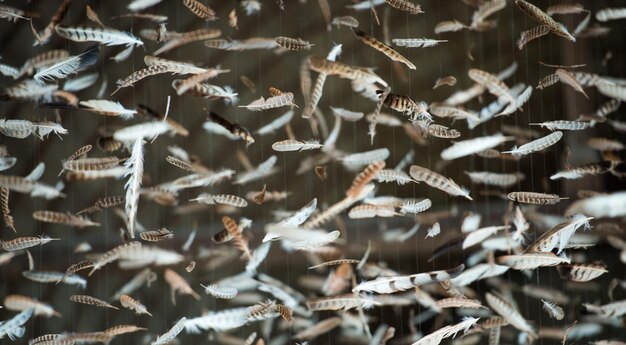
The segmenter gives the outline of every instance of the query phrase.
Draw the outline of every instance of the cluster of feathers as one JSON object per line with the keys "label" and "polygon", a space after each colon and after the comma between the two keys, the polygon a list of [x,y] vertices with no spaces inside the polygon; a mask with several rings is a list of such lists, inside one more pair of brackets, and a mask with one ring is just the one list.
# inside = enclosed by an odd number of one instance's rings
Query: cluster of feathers
{"label": "cluster of feathers", "polygon": [[[517,170],[517,162],[563,147],[573,133],[604,127],[625,133],[626,125],[615,116],[626,97],[626,80],[585,71],[586,66],[544,65],[551,73],[539,79],[536,87],[519,82],[517,61],[499,72],[471,67],[464,74],[433,79],[434,89],[454,89],[446,100],[435,101],[414,100],[378,75],[372,66],[354,66],[341,59],[342,44],[354,45],[369,53],[378,65],[392,64],[400,80],[424,67],[406,57],[408,49],[446,49],[469,35],[491,35],[498,27],[498,13],[509,9],[531,26],[510,49],[534,49],[543,36],[552,35],[570,46],[584,39],[616,34],[605,23],[626,18],[626,8],[589,9],[571,2],[544,7],[522,0],[462,0],[474,14],[465,22],[455,19],[440,22],[431,32],[438,38],[388,37],[389,20],[417,20],[428,13],[428,1],[399,0],[319,1],[320,18],[329,30],[345,30],[352,41],[339,42],[327,53],[320,43],[277,33],[276,37],[225,38],[216,23],[225,22],[235,32],[257,22],[258,11],[283,11],[291,6],[308,6],[301,2],[241,0],[234,9],[216,1],[182,0],[175,4],[198,28],[186,32],[172,31],[159,0],[131,0],[127,12],[103,21],[92,7],[78,1],[64,0],[42,30],[36,30],[46,16],[0,3],[0,19],[32,32],[34,45],[44,49],[17,67],[11,65],[11,52],[3,51],[0,74],[5,87],[0,96],[4,102],[25,102],[57,112],[57,121],[38,121],[17,113],[0,120],[0,172],[0,198],[4,227],[0,244],[0,267],[15,267],[21,257],[29,261],[20,278],[42,285],[40,290],[16,291],[12,282],[2,280],[0,342],[38,345],[108,344],[116,338],[139,339],[133,343],[154,345],[212,341],[222,344],[284,344],[317,341],[331,343],[436,345],[447,340],[459,344],[529,344],[550,339],[565,344],[588,342],[604,345],[624,345],[626,310],[624,265],[626,261],[626,191],[577,190],[572,196],[518,188],[527,176]],[[213,66],[179,60],[181,47],[246,54],[251,50],[301,56],[301,68],[288,74],[299,77],[300,90],[261,89],[246,75],[237,76],[256,99],[239,106],[239,98],[248,91],[210,83],[237,70],[230,59]],[[561,82],[564,94],[600,98],[594,113],[530,124],[518,116],[518,126],[502,126],[501,132],[470,131],[501,116],[517,117],[540,91]],[[14,146],[72,137],[70,117],[105,117],[115,124],[90,137],[94,142],[68,141],[77,147],[61,163],[45,159],[24,177],[10,172],[24,152],[10,152]],[[546,181],[623,178],[623,137],[592,137],[587,144],[601,159],[555,170]],[[250,159],[244,148],[236,150],[242,169],[205,165],[200,154],[172,144],[166,153],[152,149],[155,142],[211,135],[212,140],[270,147],[274,155]],[[67,250],[54,249],[70,237],[52,238],[43,233],[54,227],[97,228],[112,222],[117,215],[123,225],[115,244],[77,242],[69,267],[55,267],[38,253],[66,256]],[[203,228],[175,229],[164,223],[154,230],[143,226],[141,208],[151,201],[185,215],[210,209],[219,214],[217,229],[210,240]],[[351,175],[352,182],[338,189],[332,188],[288,211],[279,208],[300,186],[274,189],[293,175],[307,174],[322,184],[334,164]],[[392,264],[378,261],[393,245],[430,238],[440,244],[417,273],[395,270]],[[165,109],[121,101],[130,88],[159,76],[173,79]],[[225,102],[226,113],[194,109],[207,115],[201,129],[191,131],[180,124],[180,114],[170,114],[170,105],[193,97]],[[113,181],[100,198],[74,212],[52,210],[65,207],[65,184],[84,184],[98,180]],[[94,313],[137,315],[133,324],[91,325],[91,330],[51,329],[46,318],[88,318]],[[371,219],[399,219],[412,224],[407,229],[384,229],[379,241],[359,244],[347,238],[348,228]],[[38,236],[26,236],[12,198],[19,194],[50,200],[27,212],[40,224]],[[442,173],[445,164],[470,158],[501,161],[500,171],[466,171],[453,179]],[[348,102],[324,95],[324,84],[343,83],[345,78],[370,113],[351,110]],[[116,81],[114,89],[99,73],[135,54],[144,54],[144,64]],[[377,144],[388,133],[386,127],[402,127],[410,140],[421,147],[403,153]],[[116,274],[130,270],[133,277],[113,291],[92,285],[92,279]],[[62,315],[55,309],[68,301],[41,299],[59,288],[71,289],[75,315]],[[258,112],[278,114],[253,131],[234,121],[236,112],[257,117]],[[160,286],[171,290],[171,303],[195,303],[186,313],[154,304]],[[382,185],[391,183],[400,191],[415,188],[431,197],[404,198],[377,193]],[[270,274],[272,263],[284,270],[287,256],[310,264],[289,266],[289,274],[299,278],[284,282]],[[340,138],[362,135],[371,146],[357,152],[342,151]],[[181,176],[165,182],[147,172],[160,163]],[[540,272],[557,272],[567,293],[538,278]],[[346,133],[346,122],[368,122],[368,133]],[[294,173],[281,168],[286,155],[303,158]],[[64,19],[69,10],[86,12],[86,23],[69,23]],[[265,218],[249,219],[246,211],[259,205],[275,213],[263,212]],[[42,181],[45,169],[60,169],[58,182]],[[438,159],[438,164],[415,163],[425,150]],[[135,20],[139,35],[122,29],[124,17]],[[496,217],[481,210],[485,198],[500,212]],[[448,142],[448,147],[437,153],[428,146],[433,141]],[[592,256],[600,245],[612,267]],[[81,96],[101,80],[95,99]],[[412,261],[415,253],[399,252],[399,261]],[[279,140],[270,141],[257,138],[285,132]],[[477,193],[477,186],[488,186],[488,192]],[[459,207],[475,210],[459,215]],[[376,38],[381,25],[386,37]],[[401,158],[391,167],[392,156]],[[102,56],[113,49],[110,60]],[[68,50],[51,48],[54,43]]]}

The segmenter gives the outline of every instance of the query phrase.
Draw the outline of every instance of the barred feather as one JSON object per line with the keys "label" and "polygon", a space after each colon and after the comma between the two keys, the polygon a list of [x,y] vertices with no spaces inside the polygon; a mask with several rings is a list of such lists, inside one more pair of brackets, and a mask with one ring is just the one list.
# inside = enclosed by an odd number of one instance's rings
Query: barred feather
{"label": "barred feather", "polygon": [[108,28],[73,27],[56,26],[55,29],[58,35],[66,39],[78,42],[96,42],[107,46],[124,45],[129,47],[132,46],[141,46],[144,44],[141,40],[130,33]]}

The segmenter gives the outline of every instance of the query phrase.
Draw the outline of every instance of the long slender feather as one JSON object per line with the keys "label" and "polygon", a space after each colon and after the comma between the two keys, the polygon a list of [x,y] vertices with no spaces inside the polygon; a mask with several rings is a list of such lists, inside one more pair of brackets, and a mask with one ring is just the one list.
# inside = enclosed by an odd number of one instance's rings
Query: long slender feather
{"label": "long slender feather", "polygon": [[108,28],[73,27],[56,26],[55,29],[58,35],[66,39],[78,42],[97,42],[97,43],[109,46],[121,45],[130,46],[141,46],[144,44],[141,40],[130,33]]}
{"label": "long slender feather", "polygon": [[140,192],[144,169],[143,150],[144,142],[142,137],[136,139],[135,143],[133,144],[131,157],[126,161],[125,166],[128,170],[126,174],[129,178],[124,186],[127,192],[125,198],[126,202],[125,206],[128,228],[128,232],[131,238],[134,238],[135,233],[136,221]]}

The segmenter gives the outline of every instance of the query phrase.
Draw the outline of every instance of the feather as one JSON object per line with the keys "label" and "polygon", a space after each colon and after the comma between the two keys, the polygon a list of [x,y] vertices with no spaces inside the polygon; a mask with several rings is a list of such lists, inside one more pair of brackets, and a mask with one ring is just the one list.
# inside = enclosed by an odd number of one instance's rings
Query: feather
{"label": "feather", "polygon": [[339,326],[343,323],[342,319],[338,317],[330,317],[319,322],[293,335],[293,339],[298,340],[311,340],[321,335],[329,332]]}
{"label": "feather", "polygon": [[[167,66],[169,71],[173,73],[180,74],[200,74],[210,72],[208,69],[198,67],[194,65],[194,64],[176,61],[158,57],[156,56],[147,55],[144,57],[144,61],[147,66]],[[213,70],[211,72],[215,73],[219,71]]]}
{"label": "feather", "polygon": [[429,199],[423,199],[425,200],[418,201],[414,201],[404,202],[400,207],[400,213],[402,214],[411,213],[415,214],[426,211],[427,210],[432,206],[432,201]]}
{"label": "feather", "polygon": [[141,46],[144,44],[141,40],[130,33],[108,28],[71,27],[65,27],[57,25],[55,29],[58,35],[66,39],[78,42],[96,42],[107,46],[124,45],[128,47],[133,46]]}
{"label": "feather", "polygon": [[556,121],[548,121],[540,123],[529,123],[529,125],[537,125],[550,130],[550,131],[559,130],[570,130],[575,131],[587,129],[591,126],[591,122],[575,121],[558,120]]}
{"label": "feather", "polygon": [[316,210],[317,206],[317,199],[315,198],[310,201],[310,202],[288,217],[279,222],[278,225],[286,227],[293,226],[297,226],[303,224],[311,215]]}
{"label": "feather", "polygon": [[183,4],[194,14],[198,17],[206,21],[210,21],[218,19],[214,10],[197,0],[183,0]]}
{"label": "feather", "polygon": [[341,108],[330,107],[334,115],[340,117],[344,120],[351,122],[354,122],[359,120],[364,117],[364,113],[362,112],[356,112],[348,110]]}
{"label": "feather", "polygon": [[251,257],[246,265],[246,272],[251,273],[255,273],[259,265],[264,261],[268,254],[272,243],[263,243],[257,247],[253,252]]}
{"label": "feather", "polygon": [[565,264],[557,266],[557,269],[561,277],[568,280],[576,282],[587,282],[597,278],[603,274],[608,272],[606,265],[602,264]]}
{"label": "feather", "polygon": [[73,92],[83,90],[89,87],[95,83],[99,76],[98,72],[83,75],[72,79],[68,79],[63,86],[63,90],[66,91]]}
{"label": "feather", "polygon": [[33,308],[22,311],[16,315],[12,318],[8,320],[0,322],[0,339],[5,338],[3,337],[8,336],[10,340],[14,340],[22,337],[25,333],[25,329],[24,324],[30,319],[34,312]]}
{"label": "feather", "polygon": [[456,20],[453,20],[449,21],[444,21],[440,22],[435,26],[434,30],[435,34],[439,34],[449,32],[456,32],[469,27],[466,25]]}
{"label": "feather", "polygon": [[356,170],[362,167],[377,161],[384,161],[389,157],[390,153],[389,149],[384,148],[358,153],[355,153],[347,155],[342,158],[342,162],[348,169],[352,170]]}
{"label": "feather", "polygon": [[167,344],[173,341],[176,337],[184,328],[187,318],[183,317],[171,328],[165,333],[157,337],[157,339],[150,344],[152,345],[160,345]]}
{"label": "feather", "polygon": [[307,307],[312,311],[333,310],[338,310],[345,311],[358,308],[369,309],[378,304],[373,299],[369,297],[350,294],[343,294],[345,295],[315,298],[306,302]]}
{"label": "feather", "polygon": [[557,320],[562,320],[564,317],[564,311],[561,307],[556,304],[542,299],[543,305],[543,310],[544,310],[549,314],[551,318],[553,318]]}
{"label": "feather", "polygon": [[428,169],[418,166],[414,165],[410,167],[410,174],[412,178],[418,181],[423,182],[434,188],[436,188],[454,196],[462,196],[470,200],[474,200],[469,196],[469,191],[455,183],[453,180],[448,178]]}
{"label": "feather", "polygon": [[452,279],[459,275],[463,270],[465,266],[461,265],[454,268],[447,270],[434,271],[426,273],[421,273],[405,276],[383,277],[373,280],[362,282],[353,288],[353,292],[373,292],[381,294],[388,294],[396,292],[408,290],[421,285],[443,281]]}
{"label": "feather", "polygon": [[133,0],[127,5],[127,9],[134,12],[140,11],[158,4],[164,0]]}
{"label": "feather", "polygon": [[605,305],[599,306],[583,303],[583,306],[589,311],[595,314],[598,314],[604,317],[618,318],[626,314],[626,300],[619,300],[621,301],[616,301]]}
{"label": "feather", "polygon": [[64,79],[71,74],[75,74],[88,68],[97,62],[99,50],[99,45],[86,49],[82,54],[70,57],[67,59],[53,65],[40,71],[34,75],[34,79],[41,84],[43,84],[45,80]]}
{"label": "feather", "polygon": [[384,169],[377,173],[376,179],[380,182],[395,182],[399,185],[403,185],[412,182],[418,183],[414,180],[404,172],[399,170],[388,169]]}
{"label": "feather", "polygon": [[293,102],[294,94],[290,92],[286,92],[279,95],[270,97],[266,99],[262,97],[254,101],[247,105],[238,107],[246,108],[252,111],[259,111],[277,108],[285,106],[294,107],[298,107]]}
{"label": "feather", "polygon": [[120,129],[114,132],[113,137],[116,140],[125,143],[130,143],[134,142],[139,139],[153,139],[166,132],[171,129],[167,122],[161,121],[152,121],[130,126]]}
{"label": "feather", "polygon": [[209,285],[200,285],[205,289],[205,293],[219,299],[232,299],[236,297],[239,291],[235,288],[215,285],[214,283]]}
{"label": "feather", "polygon": [[543,267],[556,266],[565,263],[570,263],[569,259],[558,256],[550,252],[545,253],[525,253],[517,255],[506,255],[496,258],[496,263],[507,266],[517,270],[535,269],[539,267]]}
{"label": "feather", "polygon": [[492,227],[487,227],[475,230],[469,233],[465,238],[462,245],[462,249],[466,249],[482,242],[489,237],[495,234],[499,231],[504,230],[508,230],[511,226],[490,226]]}
{"label": "feather", "polygon": [[198,334],[203,330],[207,331],[207,330],[212,329],[219,332],[237,328],[246,324],[247,322],[246,316],[248,315],[249,309],[248,307],[240,307],[242,308],[227,309],[216,311],[212,311],[207,313],[203,316],[187,319],[184,324],[184,328],[187,333]]}
{"label": "feather", "polygon": [[378,217],[384,217],[386,218],[393,217],[398,214],[395,211],[395,206],[373,205],[359,205],[354,207],[349,211],[348,216],[351,219],[362,219]]}
{"label": "feather", "polygon": [[90,100],[88,101],[80,101],[79,105],[87,110],[101,115],[112,116],[118,116],[125,120],[132,119],[137,112],[138,111],[126,109],[118,102],[114,102],[106,100]]}
{"label": "feather", "polygon": [[269,175],[274,172],[274,167],[277,161],[277,156],[272,156],[258,166],[254,170],[250,171],[243,172],[238,174],[235,179],[234,184],[244,184],[261,179]]}
{"label": "feather", "polygon": [[441,153],[441,158],[445,160],[451,160],[474,154],[486,150],[490,149],[503,143],[506,141],[514,139],[514,137],[507,137],[499,133],[495,134],[495,135],[479,137],[467,140],[457,142],[448,148],[444,149]]}
{"label": "feather", "polygon": [[125,176],[129,176],[129,178],[125,185],[126,193],[125,199],[126,201],[125,206],[128,228],[128,232],[131,238],[134,238],[135,232],[136,221],[141,185],[144,171],[143,150],[144,142],[142,137],[138,137],[133,145],[131,157],[125,162],[124,166],[128,171]]}
{"label": "feather", "polygon": [[504,153],[508,153],[512,154],[516,156],[520,156],[527,155],[531,153],[541,151],[557,143],[563,136],[563,132],[557,131],[548,135],[530,142],[519,147],[516,146],[511,149],[513,150],[501,152]]}
{"label": "feather", "polygon": [[469,176],[473,183],[477,183],[494,186],[505,188],[510,187],[518,183],[526,177],[520,173],[502,174],[483,171],[484,172],[468,172],[464,172]]}
{"label": "feather", "polygon": [[221,36],[221,30],[212,28],[206,28],[204,29],[200,29],[188,32],[182,33],[180,37],[170,40],[152,54],[156,56],[168,51],[193,42],[201,40],[209,40]]}
{"label": "feather", "polygon": [[279,152],[296,151],[300,151],[318,149],[324,146],[317,140],[306,140],[306,141],[291,139],[280,141],[272,144],[272,149]]}
{"label": "feather", "polygon": [[486,299],[490,307],[497,313],[506,319],[512,325],[519,330],[528,334],[533,338],[537,338],[537,335],[529,323],[510,303],[499,297],[491,293],[486,293]]}
{"label": "feather", "polygon": [[525,249],[524,253],[543,252],[550,252],[557,248],[558,248],[557,254],[560,254],[566,247],[571,238],[579,228],[584,226],[586,229],[590,229],[589,221],[593,219],[593,217],[587,217],[581,214],[573,216],[571,219],[554,227],[540,236],[539,238]]}
{"label": "feather", "polygon": [[290,122],[293,117],[294,113],[291,109],[289,111],[267,124],[256,130],[256,133],[260,135],[266,135],[274,132]]}
{"label": "feather", "polygon": [[467,330],[477,323],[479,319],[477,318],[468,317],[461,322],[454,325],[445,326],[439,329],[434,332],[423,337],[411,345],[436,345],[440,344],[442,340],[449,337],[454,336],[460,331],[467,332]]}
{"label": "feather", "polygon": [[275,38],[275,42],[280,46],[286,49],[291,51],[295,51],[310,50],[313,45],[310,43],[299,38],[295,38],[287,37],[280,36]]}
{"label": "feather", "polygon": [[558,203],[562,199],[568,199],[566,198],[562,198],[555,194],[549,194],[533,192],[512,192],[507,195],[507,199],[520,203],[532,204],[539,205],[550,205]]}
{"label": "feather", "polygon": [[375,38],[356,28],[350,27],[356,37],[365,44],[379,51],[385,55],[393,61],[401,62],[409,68],[413,70],[416,69],[415,65],[406,58],[396,51],[390,47],[379,41]]}
{"label": "feather", "polygon": [[440,43],[444,43],[449,41],[447,40],[440,40],[424,38],[408,38],[406,39],[392,39],[393,44],[403,47],[414,48],[424,48],[437,46]]}
{"label": "feather", "polygon": [[626,8],[605,8],[596,12],[595,15],[596,19],[601,22],[605,22],[613,20],[623,19],[626,18]]}
{"label": "feather", "polygon": [[562,24],[557,22],[544,12],[540,9],[534,5],[524,0],[515,0],[515,4],[524,12],[529,16],[543,25],[547,26],[553,33],[557,35],[565,38],[573,42],[576,42],[576,40],[568,31],[566,27]]}
{"label": "feather", "polygon": [[127,308],[131,310],[134,310],[136,314],[146,314],[150,316],[152,316],[152,314],[148,312],[146,307],[140,302],[127,295],[121,295],[119,299],[122,306],[122,307]]}

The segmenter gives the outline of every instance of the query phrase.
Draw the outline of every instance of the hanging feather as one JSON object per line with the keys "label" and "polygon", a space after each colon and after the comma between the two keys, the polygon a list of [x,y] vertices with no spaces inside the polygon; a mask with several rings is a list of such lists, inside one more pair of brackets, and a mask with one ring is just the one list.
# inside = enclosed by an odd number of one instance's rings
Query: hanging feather
{"label": "hanging feather", "polygon": [[437,46],[440,43],[445,43],[449,40],[440,40],[424,38],[408,38],[406,39],[392,39],[393,44],[401,47],[416,48],[424,48]]}
{"label": "hanging feather", "polygon": [[279,152],[298,151],[312,150],[321,148],[324,146],[317,140],[304,140],[306,141],[291,139],[280,141],[272,144],[272,149]]}
{"label": "hanging feather", "polygon": [[383,277],[374,280],[362,282],[353,288],[353,292],[373,292],[381,294],[388,294],[408,290],[421,285],[443,281],[452,279],[460,274],[463,270],[465,266],[461,265],[454,268],[447,270],[434,271],[426,273],[419,273],[412,275],[405,276]]}
{"label": "hanging feather", "polygon": [[526,333],[533,338],[537,338],[537,335],[532,327],[526,319],[507,301],[493,294],[488,292],[486,295],[486,299],[490,307],[497,313],[506,319],[512,325],[519,330]]}
{"label": "hanging feather", "polygon": [[365,44],[379,51],[385,55],[393,61],[401,62],[409,68],[413,70],[416,69],[415,65],[406,58],[392,48],[379,41],[375,38],[367,34],[361,30],[353,27],[351,29],[356,37]]}
{"label": "hanging feather", "polygon": [[562,278],[565,279],[576,282],[587,282],[595,279],[604,274],[608,272],[606,265],[602,264],[565,264],[557,266],[557,270]]}
{"label": "hanging feather", "polygon": [[441,153],[441,158],[445,160],[451,160],[467,156],[486,150],[490,149],[503,143],[506,141],[515,139],[512,137],[507,137],[499,133],[489,136],[479,137],[467,140],[455,142],[452,146],[443,150]]}
{"label": "hanging feather", "polygon": [[126,219],[128,226],[128,231],[130,238],[134,238],[135,236],[136,219],[140,194],[140,190],[144,171],[143,150],[144,142],[142,137],[136,139],[132,147],[132,152],[131,156],[124,165],[128,171],[125,176],[130,177],[124,186],[127,192],[125,197],[126,203],[125,205]]}
{"label": "hanging feather", "polygon": [[500,256],[495,260],[498,264],[507,266],[517,270],[535,269],[539,267],[543,267],[556,266],[565,263],[570,263],[569,259],[560,257],[552,253],[524,253],[526,254]]}
{"label": "hanging feather", "polygon": [[527,155],[531,153],[541,151],[557,143],[563,136],[563,132],[557,131],[546,136],[523,145],[519,146],[520,147],[515,146],[509,151],[505,151],[501,153],[508,153],[512,154],[516,156],[520,156]]}
{"label": "hanging feather", "polygon": [[66,39],[78,42],[95,42],[103,45],[112,46],[118,45],[133,46],[141,46],[144,44],[140,39],[129,33],[109,28],[70,27],[65,27],[58,25],[54,28],[58,35]]}
{"label": "hanging feather", "polygon": [[411,345],[436,345],[440,344],[442,340],[446,338],[455,336],[460,331],[466,332],[474,325],[478,322],[478,318],[467,317],[461,322],[454,325],[450,325],[442,327],[434,332],[423,337]]}
{"label": "hanging feather", "polygon": [[590,229],[589,221],[593,219],[593,217],[588,217],[581,214],[573,216],[571,219],[552,228],[543,234],[534,242],[525,249],[524,253],[543,252],[550,252],[557,248],[558,248],[557,254],[560,254],[566,247],[571,238],[580,227],[584,227],[586,229]]}
{"label": "hanging feather", "polygon": [[564,318],[565,314],[563,308],[562,308],[556,304],[542,299],[543,305],[543,310],[547,312],[550,317],[557,320],[561,320]]}
{"label": "hanging feather", "polygon": [[132,119],[137,112],[138,111],[126,109],[118,102],[114,102],[106,100],[90,100],[88,101],[80,101],[79,105],[84,108],[84,109],[97,114],[109,116],[118,116],[125,120]]}
{"label": "hanging feather", "polygon": [[55,64],[50,67],[43,69],[34,75],[34,79],[41,84],[43,84],[45,80],[64,79],[71,74],[75,74],[86,69],[95,64],[98,58],[99,50],[99,46],[93,46],[81,54],[76,56],[74,56]]}

